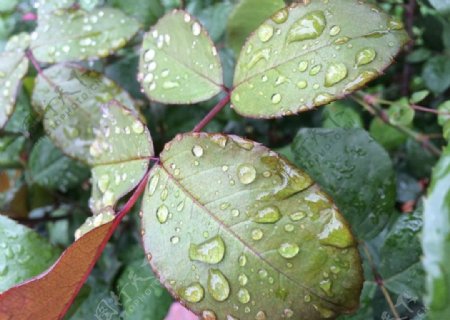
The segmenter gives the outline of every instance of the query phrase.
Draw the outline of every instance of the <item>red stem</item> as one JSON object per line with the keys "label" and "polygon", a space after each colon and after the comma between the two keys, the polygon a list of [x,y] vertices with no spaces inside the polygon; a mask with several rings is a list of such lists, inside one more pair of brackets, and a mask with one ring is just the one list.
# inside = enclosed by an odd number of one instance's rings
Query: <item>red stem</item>
{"label": "red stem", "polygon": [[192,132],[200,132],[210,121],[214,119],[217,114],[230,102],[231,97],[231,93],[227,90],[226,92],[226,96],[221,100],[219,102],[195,127]]}
{"label": "red stem", "polygon": [[450,112],[440,111],[435,109],[429,108],[424,107],[416,105],[411,105],[411,109],[412,108],[415,110],[424,112],[431,113],[439,115],[446,115],[450,116]]}

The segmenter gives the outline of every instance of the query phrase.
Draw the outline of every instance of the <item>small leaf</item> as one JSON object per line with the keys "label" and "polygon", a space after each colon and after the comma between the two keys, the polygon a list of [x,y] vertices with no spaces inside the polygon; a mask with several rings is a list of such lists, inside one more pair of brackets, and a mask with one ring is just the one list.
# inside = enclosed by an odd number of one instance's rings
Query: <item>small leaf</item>
{"label": "small leaf", "polygon": [[324,128],[348,128],[346,129],[355,128],[362,128],[363,126],[361,115],[347,104],[342,102],[335,102],[325,109],[323,114],[324,118],[323,125]]}
{"label": "small leaf", "polygon": [[413,104],[419,103],[426,99],[429,95],[431,93],[427,90],[422,90],[420,91],[414,92],[411,97],[410,102]]}
{"label": "small leaf", "polygon": [[229,46],[232,48],[236,55],[238,55],[247,38],[259,25],[276,12],[284,7],[285,5],[284,1],[280,0],[241,0],[236,6],[229,18],[227,30],[227,38]]}
{"label": "small leaf", "polygon": [[395,150],[406,142],[408,138],[405,134],[397,129],[386,123],[382,120],[377,117],[372,120],[370,127],[370,135],[381,145],[388,151]]}
{"label": "small leaf", "polygon": [[22,163],[21,157],[20,156],[24,146],[25,146],[26,138],[23,136],[16,137],[14,136],[7,136],[5,137],[0,137],[0,167],[5,168],[13,168],[20,167]]}
{"label": "small leaf", "polygon": [[358,237],[362,239],[369,239],[378,234],[385,226],[394,207],[395,201],[395,177],[391,160],[386,151],[379,145],[363,129],[301,129],[298,134],[292,146],[298,164],[307,172],[331,195],[343,214],[353,227]]}
{"label": "small leaf", "polygon": [[326,104],[360,88],[379,75],[383,69],[392,62],[393,58],[408,39],[401,23],[392,19],[375,7],[353,0],[343,0],[338,2],[311,1],[306,4],[295,3],[289,7],[281,10],[270,19],[263,23],[248,40],[240,54],[236,69],[232,102],[237,112],[245,116],[264,118],[273,118],[309,110],[315,107]]}
{"label": "small leaf", "polygon": [[135,35],[139,28],[138,24],[135,20],[124,15],[121,11],[110,8],[103,8],[101,9],[96,9],[88,13],[80,9],[75,11],[62,10],[58,10],[47,16],[43,19],[39,18],[38,22],[38,26],[32,37],[31,48],[37,60],[44,62],[51,63],[75,60],[85,60],[105,57],[112,54],[123,46]]}
{"label": "small leaf", "polygon": [[62,255],[57,262],[44,273],[30,280],[12,288],[7,291],[0,294],[0,319],[60,319],[67,310],[90,272],[95,262],[109,239],[113,223],[111,222],[95,229],[81,238],[69,247]]}
{"label": "small leaf", "polygon": [[12,114],[14,110],[16,101],[16,97],[19,91],[20,82],[26,74],[28,70],[28,60],[25,55],[25,51],[27,44],[29,41],[29,35],[25,33],[22,33],[11,38],[8,42],[4,51],[0,53],[0,86],[1,90],[0,95],[0,129],[4,127],[9,118]]}
{"label": "small leaf", "polygon": [[221,92],[223,83],[221,62],[216,48],[200,23],[187,13],[178,9],[162,17],[158,22],[145,36],[141,52],[138,79],[141,83],[143,89],[150,99],[167,104],[191,104],[209,99]]}
{"label": "small leaf", "polygon": [[399,100],[394,102],[390,107],[387,112],[389,119],[390,123],[394,125],[409,126],[413,122],[415,115],[415,111],[409,104],[407,98],[402,98]]}
{"label": "small leaf", "polygon": [[422,76],[425,83],[428,88],[436,94],[440,94],[447,90],[450,86],[450,63],[449,59],[445,56],[435,56],[427,61],[423,69]]}
{"label": "small leaf", "polygon": [[89,172],[86,167],[71,159],[63,155],[52,143],[47,137],[45,137],[35,144],[30,155],[29,162],[30,176],[31,174],[32,181],[46,188],[59,190],[63,192],[78,185],[89,177]]}
{"label": "small leaf", "polygon": [[165,147],[160,163],[154,167],[144,196],[142,225],[144,246],[153,268],[157,269],[165,286],[196,313],[220,319],[230,318],[249,319],[259,318],[278,319],[289,317],[307,319],[333,318],[339,313],[348,313],[357,308],[362,281],[359,253],[349,227],[330,199],[306,174],[272,151],[254,142],[237,137],[218,134],[185,134],[177,137]]}
{"label": "small leaf", "polygon": [[44,270],[54,262],[58,256],[59,251],[33,231],[1,215],[0,216],[0,274],[0,293],[23,281],[38,274]]}
{"label": "small leaf", "polygon": [[425,201],[423,236],[422,245],[424,253],[423,265],[427,274],[426,281],[427,292],[425,299],[428,309],[428,319],[435,320],[446,319],[450,317],[450,306],[448,302],[450,299],[450,276],[448,270],[450,263],[450,147],[448,146],[445,150],[440,161],[436,166],[433,172],[433,176],[427,199]]}

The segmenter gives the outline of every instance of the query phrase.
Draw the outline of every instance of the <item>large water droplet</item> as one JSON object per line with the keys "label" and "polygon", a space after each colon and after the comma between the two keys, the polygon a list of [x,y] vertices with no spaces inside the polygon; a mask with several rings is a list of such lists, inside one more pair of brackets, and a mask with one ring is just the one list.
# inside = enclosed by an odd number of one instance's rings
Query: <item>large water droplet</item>
{"label": "large water droplet", "polygon": [[247,304],[250,300],[251,299],[250,294],[248,290],[244,288],[241,288],[238,292],[237,294],[239,302],[241,302],[243,304]]}
{"label": "large water droplet", "polygon": [[344,93],[349,93],[359,88],[360,88],[373,79],[378,75],[377,71],[373,70],[368,70],[364,71],[360,74],[353,80],[346,85],[344,89]]}
{"label": "large water droplet", "polygon": [[346,78],[348,73],[347,67],[342,63],[333,63],[328,66],[328,67],[325,78],[325,85],[326,87],[330,87],[340,82]]}
{"label": "large water droplet", "polygon": [[193,145],[192,152],[195,157],[202,157],[204,153],[204,149],[200,146],[199,145],[195,145],[194,147]]}
{"label": "large water droplet", "polygon": [[333,98],[330,94],[326,93],[320,93],[314,98],[313,103],[317,105],[322,105],[330,102],[334,99]]}
{"label": "large water droplet", "polygon": [[269,41],[272,37],[274,33],[274,30],[272,26],[265,24],[264,24],[260,26],[257,32],[258,34],[258,36],[261,41],[261,42],[265,42]]}
{"label": "large water droplet", "polygon": [[281,219],[282,216],[278,207],[272,205],[263,208],[257,211],[256,215],[252,217],[252,220],[256,222],[256,223],[269,224],[274,223]]}
{"label": "large water droplet", "polygon": [[220,270],[216,269],[210,269],[208,279],[208,290],[212,297],[217,301],[221,302],[226,300],[229,296],[230,292],[230,288],[229,283],[225,276],[224,276]]}
{"label": "large water droplet", "polygon": [[254,166],[250,164],[241,164],[237,169],[237,175],[240,182],[245,185],[251,184],[256,178],[256,170]]}
{"label": "large water droplet", "polygon": [[167,207],[168,206],[162,205],[157,209],[156,215],[158,220],[161,224],[165,224],[163,223],[167,222],[169,214],[169,211]]}
{"label": "large water droplet", "polygon": [[281,94],[277,93],[275,94],[273,94],[271,98],[271,100],[273,104],[277,104],[281,102],[282,98]]}
{"label": "large water droplet", "polygon": [[284,8],[280,10],[273,15],[272,18],[273,21],[278,24],[282,24],[282,23],[286,22],[289,16],[289,12],[287,8]]}
{"label": "large water droplet", "polygon": [[309,65],[308,61],[304,60],[302,61],[300,61],[298,66],[298,70],[301,72],[302,72],[306,71]]}
{"label": "large water droplet", "polygon": [[326,24],[326,19],[323,11],[314,11],[305,15],[292,25],[288,33],[287,41],[290,43],[296,41],[300,41],[318,38],[323,32],[325,28]]}
{"label": "large water droplet", "polygon": [[372,48],[363,48],[363,49],[359,51],[356,55],[356,65],[357,67],[371,63],[376,57],[376,51]]}
{"label": "large water droplet", "polygon": [[189,258],[195,261],[199,261],[210,264],[216,264],[222,261],[225,253],[225,246],[224,242],[220,236],[216,236],[198,245],[195,244],[191,244],[189,250]]}
{"label": "large water droplet", "polygon": [[193,303],[197,303],[201,301],[203,299],[204,295],[204,290],[202,286],[198,283],[194,283],[181,290],[180,295],[183,299],[189,302]]}
{"label": "large water droplet", "polygon": [[283,257],[287,259],[291,259],[295,257],[299,253],[299,249],[298,245],[294,243],[287,242],[282,244],[281,244],[278,250],[279,254]]}

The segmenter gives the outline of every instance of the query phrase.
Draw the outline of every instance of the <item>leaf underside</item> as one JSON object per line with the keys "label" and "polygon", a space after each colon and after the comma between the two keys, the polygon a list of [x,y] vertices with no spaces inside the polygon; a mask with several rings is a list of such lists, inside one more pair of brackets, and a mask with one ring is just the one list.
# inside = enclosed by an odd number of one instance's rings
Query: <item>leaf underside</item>
{"label": "leaf underside", "polygon": [[87,12],[82,10],[64,9],[55,10],[47,15],[39,16],[38,25],[32,36],[31,47],[37,60],[48,63],[52,63],[77,60],[85,60],[105,57],[112,54],[126,44],[137,32],[139,28],[139,24],[133,19],[128,17],[119,10],[109,8],[102,8]]}
{"label": "leaf underside", "polygon": [[237,63],[232,96],[232,102],[236,111],[245,116],[263,118],[273,118],[309,110],[317,106],[326,104],[358,89],[376,77],[392,62],[393,58],[408,39],[401,23],[395,21],[375,7],[356,0],[342,0],[338,1],[313,1],[308,4],[295,3],[291,6],[280,11],[260,26],[248,40],[242,50]]}
{"label": "leaf underside", "polygon": [[158,22],[146,35],[142,45],[138,78],[144,91],[151,100],[169,104],[190,104],[210,99],[221,91],[223,83],[221,62],[217,50],[203,26],[188,13],[180,10],[176,10],[162,17]]}
{"label": "leaf underside", "polygon": [[153,268],[159,271],[160,279],[175,297],[179,298],[193,311],[204,316],[215,314],[220,320],[230,316],[240,319],[252,319],[265,316],[268,320],[289,317],[308,319],[335,318],[338,314],[351,312],[357,308],[362,282],[360,259],[355,240],[347,224],[327,195],[305,174],[275,153],[257,143],[234,136],[215,134],[188,134],[179,136],[167,145],[161,156],[161,163],[153,168],[144,197],[142,219],[144,246]]}

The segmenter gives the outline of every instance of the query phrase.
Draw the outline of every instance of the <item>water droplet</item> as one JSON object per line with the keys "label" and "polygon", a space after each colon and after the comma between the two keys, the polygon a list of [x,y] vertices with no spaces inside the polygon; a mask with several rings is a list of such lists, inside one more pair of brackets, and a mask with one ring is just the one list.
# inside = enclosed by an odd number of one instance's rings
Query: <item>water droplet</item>
{"label": "water droplet", "polygon": [[243,304],[247,304],[250,300],[251,299],[250,294],[248,290],[244,288],[241,288],[238,292],[237,294],[239,302],[241,302]]}
{"label": "water droplet", "polygon": [[177,88],[181,85],[178,82],[174,81],[164,81],[162,87],[165,89],[172,89]]}
{"label": "water droplet", "polygon": [[301,72],[302,72],[306,71],[309,65],[308,61],[304,60],[300,62],[298,66],[298,70]]}
{"label": "water droplet", "polygon": [[243,274],[240,274],[238,277],[238,281],[241,286],[245,286],[248,282],[248,278],[247,275]]}
{"label": "water droplet", "polygon": [[342,270],[338,267],[333,265],[333,266],[330,267],[330,271],[334,274],[337,274]]}
{"label": "water droplet", "polygon": [[307,88],[308,84],[307,81],[303,80],[302,80],[297,83],[297,87],[300,89],[304,89]]}
{"label": "water droplet", "polygon": [[204,290],[202,286],[198,283],[194,283],[185,288],[180,292],[180,296],[185,300],[192,303],[197,303],[201,301],[203,299],[204,295]]}
{"label": "water droplet", "polygon": [[362,87],[371,80],[375,78],[378,74],[378,72],[374,70],[368,70],[364,71],[360,74],[353,80],[346,85],[344,89],[344,93],[349,93]]}
{"label": "water droplet", "polygon": [[[254,67],[259,61],[264,60],[268,61],[270,57],[271,49],[272,48],[264,48],[262,49],[257,51],[251,58],[247,65],[247,69],[250,69]],[[236,99],[238,102],[237,98],[236,96]]]}
{"label": "water droplet", "polygon": [[320,313],[321,317],[325,319],[334,318],[336,315],[334,311],[327,309],[323,307],[314,305],[314,308]]}
{"label": "water droplet", "polygon": [[280,220],[282,216],[277,206],[271,205],[258,210],[255,216],[252,217],[252,220],[257,223],[265,224],[269,224],[274,223]]}
{"label": "water droplet", "polygon": [[291,259],[298,255],[299,251],[299,249],[298,245],[294,243],[287,242],[282,244],[281,244],[278,250],[279,254],[283,257],[287,259]]}
{"label": "water droplet", "polygon": [[323,11],[314,11],[307,14],[302,17],[292,25],[288,33],[287,39],[288,43],[299,41],[314,39],[318,38],[323,32],[325,28],[326,24],[326,19]]}
{"label": "water droplet", "polygon": [[194,261],[198,261],[210,264],[216,264],[222,261],[225,253],[225,244],[220,236],[216,236],[198,245],[195,244],[191,244],[189,250],[189,258]]}
{"label": "water droplet", "polygon": [[258,271],[258,274],[261,279],[265,279],[268,275],[268,272],[264,269],[262,269]]}
{"label": "water droplet", "polygon": [[169,211],[167,207],[168,206],[162,205],[157,209],[156,215],[158,220],[161,224],[165,224],[163,223],[167,222],[169,214]]}
{"label": "water droplet", "polygon": [[281,94],[277,93],[275,94],[273,94],[271,98],[271,100],[273,104],[277,104],[281,102],[282,98]]}
{"label": "water droplet", "polygon": [[321,244],[332,246],[343,249],[353,246],[355,243],[354,239],[350,231],[344,222],[342,217],[334,210],[332,210],[328,223],[324,225],[322,230],[318,237]]}
{"label": "water droplet", "polygon": [[306,217],[306,213],[301,211],[297,211],[299,212],[295,212],[290,215],[290,219],[293,221],[299,221]]}
{"label": "water droplet", "polygon": [[204,310],[202,313],[202,320],[217,320],[216,314],[213,311],[209,310]]}
{"label": "water droplet", "polygon": [[196,36],[200,35],[201,31],[201,26],[198,22],[194,22],[192,26],[192,32],[194,36]]}
{"label": "water droplet", "polygon": [[245,255],[241,255],[238,260],[239,265],[242,267],[244,267],[246,265],[247,261],[247,257]]}
{"label": "water droplet", "polygon": [[155,192],[159,182],[159,174],[155,174],[151,179],[148,186],[148,191],[150,196],[152,196]]}
{"label": "water droplet", "polygon": [[322,280],[319,284],[320,288],[329,296],[331,296],[333,295],[331,291],[332,283],[330,279],[324,279],[326,280]]}
{"label": "water droplet", "polygon": [[245,185],[251,184],[256,178],[256,170],[254,166],[250,164],[241,164],[237,169],[237,175],[240,182]]}
{"label": "water droplet", "polygon": [[287,8],[283,8],[277,12],[272,16],[272,19],[275,23],[280,24],[284,23],[288,19],[289,15],[289,12]]}
{"label": "water droplet", "polygon": [[310,302],[311,300],[311,296],[309,295],[305,295],[304,298],[305,303],[306,302]]}
{"label": "water droplet", "polygon": [[144,55],[144,61],[148,63],[149,62],[153,60],[154,60],[155,56],[155,54],[156,54],[154,49],[149,49]]}
{"label": "water droplet", "polygon": [[240,215],[240,211],[237,209],[233,209],[231,212],[232,216],[234,217],[238,217]]}
{"label": "water droplet", "polygon": [[372,48],[363,48],[363,49],[359,51],[356,55],[356,65],[357,67],[371,63],[376,57],[376,51]]}
{"label": "water droplet", "polygon": [[401,21],[393,20],[395,19],[390,19],[388,23],[388,29],[391,30],[400,30],[404,29],[404,25]]}
{"label": "water droplet", "polygon": [[172,236],[170,240],[172,244],[178,244],[180,240],[181,239],[177,236]]}
{"label": "water droplet", "polygon": [[320,93],[314,98],[313,103],[317,105],[322,105],[331,102],[333,99],[331,95],[326,93]]}
{"label": "water droplet", "polygon": [[208,290],[212,297],[217,301],[221,302],[226,300],[229,296],[230,292],[230,288],[229,283],[225,276],[224,276],[220,270],[216,269],[210,269],[208,279]]}
{"label": "water droplet", "polygon": [[339,37],[341,38],[337,38],[334,42],[334,44],[338,45],[342,45],[348,42],[349,40],[350,42],[350,38],[346,37]]}
{"label": "water droplet", "polygon": [[202,157],[204,153],[204,149],[200,146],[198,145],[194,145],[192,149],[192,154],[196,157]]}
{"label": "water droplet", "polygon": [[137,120],[133,122],[132,126],[132,130],[137,134],[142,134],[144,131],[144,125],[139,121]]}
{"label": "water droplet", "polygon": [[261,240],[263,237],[263,231],[260,229],[256,229],[252,230],[252,239],[256,241]]}
{"label": "water droplet", "polygon": [[97,183],[99,190],[103,193],[105,193],[106,192],[108,188],[110,183],[110,179],[109,175],[105,174],[99,178]]}
{"label": "water droplet", "polygon": [[295,228],[294,225],[290,224],[286,224],[284,228],[286,232],[293,232]]}
{"label": "water droplet", "polygon": [[330,30],[330,34],[331,36],[335,36],[339,34],[341,30],[342,29],[338,26],[337,25],[333,26]]}
{"label": "water droplet", "polygon": [[320,64],[318,65],[316,65],[312,67],[309,73],[311,76],[315,76],[316,75],[321,71],[322,67]]}
{"label": "water droplet", "polygon": [[264,24],[260,26],[257,32],[259,38],[263,43],[268,41],[273,37],[274,31],[273,27],[269,25],[265,24]]}
{"label": "water droplet", "polygon": [[294,314],[293,310],[289,309],[286,309],[283,311],[285,318],[292,318]]}

